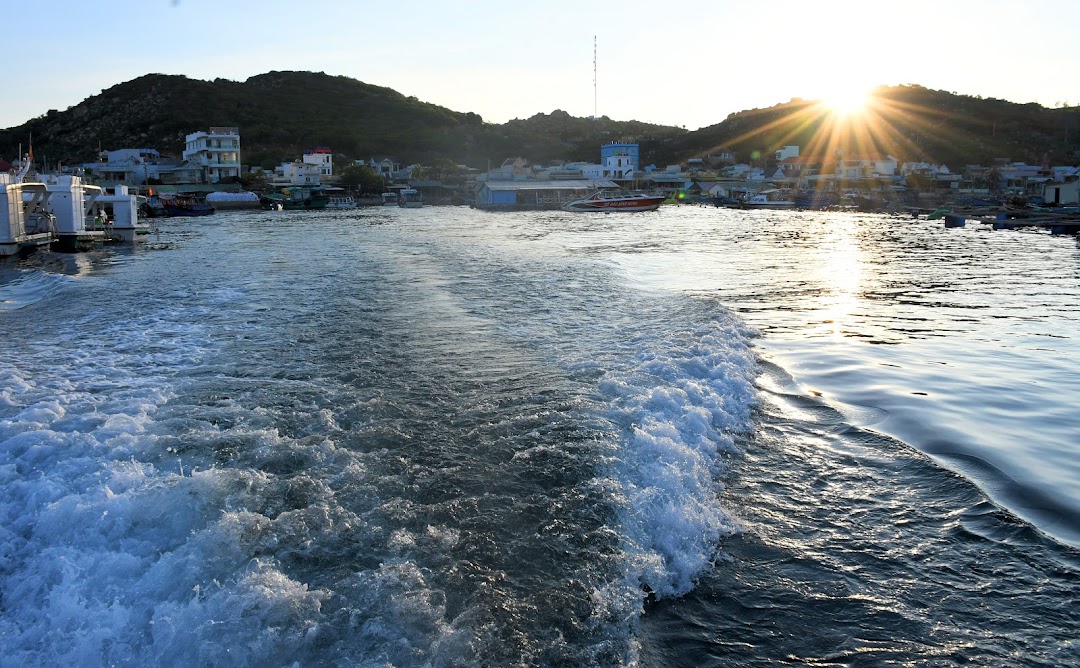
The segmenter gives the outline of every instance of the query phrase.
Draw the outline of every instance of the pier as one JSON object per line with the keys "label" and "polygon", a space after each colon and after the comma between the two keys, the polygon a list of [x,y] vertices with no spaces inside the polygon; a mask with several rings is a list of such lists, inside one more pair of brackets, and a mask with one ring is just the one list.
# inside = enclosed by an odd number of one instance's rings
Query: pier
{"label": "pier", "polygon": [[1038,213],[1025,218],[1012,218],[997,216],[992,218],[986,217],[968,217],[978,223],[991,225],[995,230],[1004,229],[1038,228],[1047,230],[1054,234],[1077,234],[1080,230],[1080,215],[1074,214],[1066,214]]}
{"label": "pier", "polygon": [[[984,209],[979,210],[951,210],[940,216],[944,221],[945,227],[962,227],[969,221],[980,224],[989,225],[995,230],[1007,230],[1033,228],[1046,230],[1053,234],[1080,234],[1080,214],[1072,211],[1061,212],[1037,211],[1006,211],[990,212]],[[927,220],[936,220],[936,217],[928,217]]]}

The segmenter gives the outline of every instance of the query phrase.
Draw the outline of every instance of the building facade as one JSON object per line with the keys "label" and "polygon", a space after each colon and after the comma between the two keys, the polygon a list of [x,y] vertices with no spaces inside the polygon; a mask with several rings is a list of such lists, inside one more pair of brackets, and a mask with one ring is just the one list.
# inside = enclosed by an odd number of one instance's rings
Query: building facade
{"label": "building facade", "polygon": [[786,145],[781,149],[777,150],[775,153],[775,160],[778,162],[783,162],[786,160],[793,158],[798,158],[800,149],[798,145]]}
{"label": "building facade", "polygon": [[142,148],[131,148],[101,152],[100,157],[104,159],[98,162],[84,163],[80,166],[98,185],[111,186],[121,184],[131,186],[141,186],[155,183],[169,185],[200,183],[204,180],[202,167],[194,163],[173,158],[163,158],[156,149]]}
{"label": "building facade", "polygon": [[186,136],[186,143],[182,158],[202,168],[202,181],[208,183],[217,183],[230,178],[239,177],[241,169],[240,152],[240,135],[237,127],[211,127],[208,132],[197,132]]}
{"label": "building facade", "polygon": [[269,174],[268,184],[275,187],[300,186],[314,186],[321,185],[321,169],[320,165],[302,161],[282,162],[271,174]]}
{"label": "building facade", "polygon": [[316,166],[319,170],[319,174],[323,177],[328,177],[333,176],[333,156],[331,148],[327,147],[316,147],[315,149],[305,150],[302,160],[305,164]]}
{"label": "building facade", "polygon": [[634,172],[640,170],[640,156],[639,145],[635,143],[613,142],[601,146],[601,164],[610,169],[624,170],[628,168]]}
{"label": "building facade", "polygon": [[386,180],[391,181],[396,179],[401,169],[401,165],[389,157],[379,158],[372,157],[369,161],[357,160],[354,162],[359,165],[367,165],[379,176]]}

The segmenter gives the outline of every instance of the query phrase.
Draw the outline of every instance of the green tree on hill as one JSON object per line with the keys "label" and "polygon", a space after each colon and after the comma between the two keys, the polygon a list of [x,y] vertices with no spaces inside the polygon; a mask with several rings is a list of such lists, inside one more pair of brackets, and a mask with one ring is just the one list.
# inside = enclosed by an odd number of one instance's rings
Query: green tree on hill
{"label": "green tree on hill", "polygon": [[426,180],[438,181],[446,183],[458,182],[462,180],[461,170],[455,162],[447,158],[438,158],[429,162],[424,165],[424,172]]}
{"label": "green tree on hill", "polygon": [[371,167],[366,165],[350,164],[340,171],[341,182],[344,186],[362,194],[372,194],[384,192],[386,183]]}

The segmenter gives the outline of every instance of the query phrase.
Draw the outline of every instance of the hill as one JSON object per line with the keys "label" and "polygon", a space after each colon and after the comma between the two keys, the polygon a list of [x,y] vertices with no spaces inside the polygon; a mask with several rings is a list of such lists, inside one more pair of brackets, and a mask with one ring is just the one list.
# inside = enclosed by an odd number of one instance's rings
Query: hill
{"label": "hill", "polygon": [[755,155],[767,156],[784,145],[800,145],[802,155],[831,156],[839,149],[848,154],[890,154],[902,161],[923,161],[945,164],[957,172],[968,164],[990,164],[999,158],[1035,164],[1077,161],[1080,148],[1080,107],[1050,109],[1037,104],[1019,104],[997,99],[968,96],[911,85],[875,88],[864,111],[846,116],[836,114],[818,102],[796,99],[767,108],[737,112],[718,124],[694,132],[674,141],[670,149],[679,154],[706,154],[722,149],[732,150],[744,161]]}
{"label": "hill", "polygon": [[0,156],[15,156],[19,142],[25,146],[32,135],[36,155],[69,163],[95,160],[98,148],[155,147],[164,154],[181,155],[186,134],[213,126],[240,127],[244,164],[271,167],[298,156],[305,149],[324,145],[332,147],[338,156],[349,159],[388,155],[406,163],[444,158],[472,165],[500,164],[506,157],[524,155],[531,160],[596,160],[601,142],[630,136],[644,140],[687,134],[685,130],[635,122],[617,122],[610,119],[578,119],[560,111],[498,125],[484,123],[480,115],[454,111],[346,77],[306,72],[271,72],[240,82],[226,80],[202,81],[174,75],[151,74],[112,87],[64,111],[53,110],[18,127],[0,131]]}
{"label": "hill", "polygon": [[187,133],[213,126],[238,126],[242,134],[244,164],[271,167],[315,146],[328,145],[343,159],[391,156],[404,163],[448,159],[482,168],[519,155],[539,164],[559,160],[597,160],[599,146],[615,139],[640,142],[642,164],[670,165],[724,149],[734,151],[739,160],[765,163],[775,150],[786,144],[800,145],[803,155],[888,153],[900,159],[945,163],[956,172],[971,163],[988,164],[1000,158],[1034,163],[1076,162],[1080,141],[1080,107],[1053,108],[962,95],[915,86],[880,87],[864,113],[841,117],[816,102],[798,99],[767,108],[737,112],[715,125],[691,132],[679,128],[606,118],[576,118],[561,110],[500,124],[485,123],[476,113],[454,111],[346,77],[307,72],[270,72],[239,82],[226,80],[202,81],[174,75],[151,74],[110,88],[64,111],[53,110],[20,126],[0,131],[0,157],[14,158],[18,145],[33,137],[36,156],[66,163],[92,161],[100,148],[148,147],[179,157]]}

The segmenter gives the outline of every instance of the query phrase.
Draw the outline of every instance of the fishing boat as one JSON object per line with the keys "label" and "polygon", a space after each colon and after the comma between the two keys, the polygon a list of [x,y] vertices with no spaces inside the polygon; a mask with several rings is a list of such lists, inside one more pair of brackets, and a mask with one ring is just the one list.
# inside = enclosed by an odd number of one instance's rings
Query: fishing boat
{"label": "fishing boat", "polygon": [[415,189],[409,188],[407,189],[402,189],[399,193],[398,206],[405,208],[419,208],[423,206],[423,201],[422,194]]}
{"label": "fishing boat", "polygon": [[192,194],[163,194],[158,196],[158,200],[166,216],[172,217],[189,216],[206,216],[215,213],[216,209],[205,201],[205,198]]}
{"label": "fishing boat", "polygon": [[649,195],[642,193],[614,193],[599,191],[587,197],[564,204],[562,208],[567,211],[579,212],[588,211],[600,211],[604,212],[619,211],[625,212],[652,211],[658,209],[664,198],[661,196]]}
{"label": "fishing boat", "polygon": [[262,201],[263,207],[268,209],[301,210],[312,210],[325,208],[330,200],[322,188],[314,187],[291,187],[282,189],[281,193],[270,193],[263,196]]}
{"label": "fishing boat", "polygon": [[149,196],[137,196],[138,215],[142,218],[157,218],[166,217],[169,215],[159,197],[151,193]]}
{"label": "fishing boat", "polygon": [[339,209],[347,209],[356,208],[357,204],[355,199],[350,196],[331,196],[326,204],[326,208]]}
{"label": "fishing boat", "polygon": [[796,207],[795,201],[785,198],[779,189],[774,189],[761,192],[742,200],[741,207],[751,209],[788,209]]}
{"label": "fishing boat", "polygon": [[814,189],[799,191],[794,198],[795,207],[801,209],[821,210],[835,206],[839,203],[839,199],[834,193]]}

